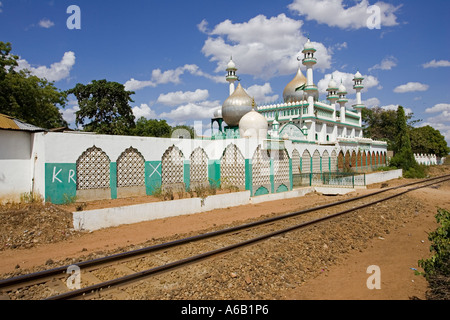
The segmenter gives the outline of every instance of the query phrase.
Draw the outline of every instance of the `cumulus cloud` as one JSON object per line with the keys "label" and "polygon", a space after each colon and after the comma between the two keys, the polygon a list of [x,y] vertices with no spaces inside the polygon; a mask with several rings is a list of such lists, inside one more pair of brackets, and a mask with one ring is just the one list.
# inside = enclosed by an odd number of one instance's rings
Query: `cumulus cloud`
{"label": "cumulus cloud", "polygon": [[[399,105],[397,104],[393,104],[389,105],[383,106],[381,108],[385,110],[390,110],[397,111]],[[413,113],[412,109],[408,108],[404,108],[404,111],[406,115],[411,114],[409,113]]]}
{"label": "cumulus cloud", "polygon": [[[353,83],[354,74],[350,73],[347,73],[339,71],[335,71],[330,74],[326,74],[323,79],[320,80],[317,85],[320,93],[327,93],[326,89],[328,88],[328,85],[332,77],[339,87],[341,80],[344,85],[348,93],[357,92],[353,88],[354,81]],[[367,92],[369,88],[375,87],[379,86],[379,82],[377,78],[373,76],[369,75],[363,75],[364,78],[363,82],[364,88],[361,92]]]}
{"label": "cumulus cloud", "polygon": [[[205,20],[198,26],[201,32],[207,32],[209,38],[205,41],[202,51],[204,55],[217,64],[216,72],[224,72],[231,55],[239,70],[238,74],[250,74],[256,78],[267,79],[279,75],[294,74],[298,66],[297,58],[300,54],[307,39],[301,32],[302,21],[289,18],[284,13],[270,19],[263,15],[259,15],[244,23],[234,23],[230,20],[226,20],[218,24],[210,31],[206,30],[207,23]],[[318,62],[315,68],[322,71],[331,67],[331,50],[320,43],[312,42],[317,50],[316,55]]]}
{"label": "cumulus cloud", "polygon": [[186,121],[198,120],[207,119],[211,119],[213,112],[222,107],[219,101],[203,101],[201,102],[193,103],[189,103],[181,105],[174,109],[168,112],[164,112],[159,116],[162,118],[166,118],[172,120],[176,122],[186,123]]}
{"label": "cumulus cloud", "polygon": [[446,67],[450,67],[450,61],[446,60],[442,60],[436,61],[437,60],[433,60],[424,64],[423,63],[423,68],[429,68]]}
{"label": "cumulus cloud", "polygon": [[397,86],[394,90],[394,92],[398,93],[402,93],[420,91],[424,91],[428,90],[429,86],[428,85],[417,82],[408,82],[408,83],[403,85]]}
{"label": "cumulus cloud", "polygon": [[[292,11],[297,13],[301,16],[305,16],[307,20],[314,20],[321,24],[325,24],[331,27],[337,27],[343,29],[359,29],[368,27],[368,20],[373,13],[372,8],[368,0],[363,0],[353,6],[346,6],[342,0],[296,0],[287,7]],[[398,25],[397,18],[395,13],[401,6],[397,6],[382,2],[374,3],[380,11],[380,26],[394,26]]]}
{"label": "cumulus cloud", "polygon": [[377,69],[384,70],[390,70],[397,65],[397,60],[395,57],[391,56],[382,60],[381,63],[377,64],[372,67],[368,69],[369,71]]}
{"label": "cumulus cloud", "polygon": [[39,25],[40,27],[48,29],[49,28],[53,27],[55,24],[51,20],[47,19],[42,19],[39,23]]}
{"label": "cumulus cloud", "polygon": [[151,109],[149,105],[147,104],[141,104],[140,106],[136,106],[132,108],[132,111],[134,115],[136,120],[140,119],[139,118],[143,117],[147,119],[156,119],[157,117],[157,115],[155,111]]}
{"label": "cumulus cloud", "polygon": [[279,97],[279,95],[271,95],[273,92],[270,83],[266,83],[263,85],[254,85],[247,88],[246,90],[249,95],[250,96],[255,99],[255,102],[259,104],[262,103],[268,103],[276,101]]}
{"label": "cumulus cloud", "polygon": [[212,80],[216,82],[226,82],[225,77],[222,77],[210,75],[202,71],[197,65],[193,64],[187,64],[177,68],[164,71],[164,72],[159,69],[154,69],[150,80],[146,80],[142,81],[133,78],[127,81],[124,85],[126,90],[132,91],[136,91],[142,89],[146,87],[155,87],[161,84],[173,83],[174,84],[179,84],[181,81],[180,77],[185,73],[189,73],[193,75],[205,77]]}
{"label": "cumulus cloud", "polygon": [[425,110],[426,113],[432,113],[441,112],[445,111],[450,112],[450,104],[444,103],[439,103],[432,107]]}
{"label": "cumulus cloud", "polygon": [[190,102],[194,102],[206,100],[209,96],[208,90],[197,89],[195,92],[187,91],[189,92],[176,91],[178,92],[171,92],[166,94],[162,94],[158,97],[157,102],[170,106],[174,106]]}
{"label": "cumulus cloud", "polygon": [[27,69],[34,75],[41,78],[45,78],[49,81],[56,82],[68,78],[70,74],[71,69],[75,64],[75,53],[71,51],[65,53],[61,61],[53,64],[49,67],[43,66],[34,67],[28,63],[25,59],[19,59],[17,70]]}

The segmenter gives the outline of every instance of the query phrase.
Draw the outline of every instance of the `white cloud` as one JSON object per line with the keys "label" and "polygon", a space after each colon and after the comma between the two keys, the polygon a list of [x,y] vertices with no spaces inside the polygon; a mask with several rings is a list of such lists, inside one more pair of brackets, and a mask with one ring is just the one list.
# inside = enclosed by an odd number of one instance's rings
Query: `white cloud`
{"label": "white cloud", "polygon": [[439,103],[432,107],[425,110],[426,113],[433,113],[445,111],[450,112],[450,104],[443,103]]}
{"label": "white cloud", "polygon": [[18,60],[18,65],[17,69],[27,69],[34,75],[41,78],[45,78],[49,81],[59,81],[69,77],[71,69],[75,64],[75,60],[76,60],[74,52],[70,51],[65,53],[61,61],[53,64],[49,67],[44,66],[34,67],[29,64],[25,59]]}
{"label": "white cloud", "polygon": [[0,13],[4,12],[3,11],[2,7],[3,5],[1,1],[0,4]]}
{"label": "white cloud", "polygon": [[[320,93],[325,94],[327,93],[326,89],[327,89],[332,76],[334,80],[339,87],[341,80],[349,94],[356,92],[353,88],[354,82],[353,83],[354,74],[337,71],[330,74],[326,74],[323,79],[320,80],[317,85]],[[375,87],[379,86],[379,82],[377,78],[373,76],[369,75],[363,75],[364,78],[363,82],[364,88],[361,92],[367,92],[369,88]]]}
{"label": "white cloud", "polygon": [[[297,58],[300,54],[307,39],[301,32],[302,21],[289,18],[284,14],[269,18],[261,14],[244,23],[234,23],[230,20],[226,20],[218,24],[210,31],[202,49],[203,54],[217,64],[216,72],[224,72],[231,55],[238,69],[238,74],[248,74],[257,78],[266,79],[279,75],[294,74],[298,66]],[[331,67],[331,50],[320,43],[312,42],[317,50],[316,57],[318,62],[315,68],[322,71]],[[201,32],[206,32],[206,20],[199,25]]]}
{"label": "white cloud", "polygon": [[187,91],[189,92],[176,91],[178,92],[171,92],[166,94],[162,94],[158,97],[157,102],[170,106],[174,106],[186,103],[206,100],[209,96],[208,90],[197,89],[195,92]]}
{"label": "white cloud", "polygon": [[48,29],[49,28],[53,27],[55,24],[51,20],[47,19],[42,19],[39,23],[39,25],[40,27]]}
{"label": "white cloud", "polygon": [[433,61],[428,62],[424,64],[423,63],[423,68],[428,68],[445,67],[450,67],[450,61],[444,60],[435,61],[437,60],[431,60]]}
{"label": "white cloud", "polygon": [[397,60],[395,57],[391,56],[382,60],[381,63],[377,64],[372,67],[368,69],[369,71],[377,69],[384,70],[390,70],[397,65]]}
{"label": "white cloud", "polygon": [[[294,0],[294,2],[289,5],[288,8],[302,16],[306,16],[306,20],[314,20],[321,24],[325,24],[331,27],[338,27],[344,29],[354,29],[367,28],[368,20],[373,13],[369,10],[371,6],[368,0],[363,0],[353,6],[347,6],[343,4],[343,0]],[[397,18],[395,13],[401,6],[395,7],[394,5],[382,2],[378,2],[374,4],[380,9],[380,26],[393,26],[398,25]]]}
{"label": "white cloud", "polygon": [[[397,104],[390,104],[392,105],[381,106],[382,109],[386,110],[390,110],[397,111],[399,105]],[[409,113],[413,113],[412,109],[408,108],[404,108],[404,111],[407,116]]]}
{"label": "white cloud", "polygon": [[157,85],[170,83],[179,84],[181,81],[180,77],[187,72],[193,75],[205,77],[212,80],[216,82],[225,82],[225,77],[221,77],[210,75],[200,70],[198,66],[194,64],[186,64],[184,66],[162,72],[161,69],[154,69],[152,72],[152,76],[150,80],[141,81],[133,78],[127,81],[124,85],[126,90],[130,91],[134,91],[139,90],[146,87],[156,87]]}
{"label": "white cloud", "polygon": [[408,83],[403,85],[397,86],[394,90],[394,92],[398,93],[402,93],[420,91],[424,91],[428,90],[429,86],[428,85],[417,82],[408,82]]}
{"label": "white cloud", "polygon": [[75,125],[76,116],[76,112],[80,110],[77,101],[69,101],[68,104],[73,106],[71,107],[67,107],[63,109],[61,109],[61,112],[64,120],[66,120],[69,124],[70,125]]}
{"label": "white cloud", "polygon": [[146,104],[141,104],[140,106],[136,106],[132,108],[132,111],[134,115],[136,120],[137,120],[142,117],[146,118],[147,119],[156,119],[157,117],[157,115],[155,111],[150,108],[151,107]]}
{"label": "white cloud", "polygon": [[212,116],[215,110],[216,110],[222,107],[219,101],[205,101],[201,102],[193,103],[188,103],[180,106],[174,109],[169,112],[163,112],[159,117],[169,119],[179,123],[186,123],[186,121],[198,120],[207,119],[211,119]]}
{"label": "white cloud", "polygon": [[256,103],[258,104],[263,103],[268,103],[276,101],[279,97],[279,95],[269,95],[273,93],[270,83],[266,83],[263,85],[254,85],[246,89],[247,93],[253,98],[254,98]]}

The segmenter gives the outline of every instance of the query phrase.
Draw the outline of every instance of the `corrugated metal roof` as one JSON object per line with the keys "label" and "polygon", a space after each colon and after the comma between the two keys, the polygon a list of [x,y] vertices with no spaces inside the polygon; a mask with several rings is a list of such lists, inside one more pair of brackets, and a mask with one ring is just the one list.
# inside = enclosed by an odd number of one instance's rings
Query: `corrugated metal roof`
{"label": "corrugated metal roof", "polygon": [[6,115],[0,114],[0,128],[5,129],[20,130],[19,126],[16,123],[12,117]]}
{"label": "corrugated metal roof", "polygon": [[0,114],[0,129],[14,130],[29,131],[35,132],[40,131],[46,131],[48,130],[26,123],[21,121],[10,116],[4,115],[5,114]]}

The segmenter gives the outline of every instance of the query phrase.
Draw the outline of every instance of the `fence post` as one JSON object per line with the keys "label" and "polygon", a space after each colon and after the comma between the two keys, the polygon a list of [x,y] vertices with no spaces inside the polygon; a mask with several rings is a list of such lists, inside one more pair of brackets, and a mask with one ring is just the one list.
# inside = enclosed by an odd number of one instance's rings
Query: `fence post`
{"label": "fence post", "polygon": [[355,180],[354,182],[355,175],[353,172],[352,177],[352,188],[354,188],[354,187],[355,182],[354,184]]}

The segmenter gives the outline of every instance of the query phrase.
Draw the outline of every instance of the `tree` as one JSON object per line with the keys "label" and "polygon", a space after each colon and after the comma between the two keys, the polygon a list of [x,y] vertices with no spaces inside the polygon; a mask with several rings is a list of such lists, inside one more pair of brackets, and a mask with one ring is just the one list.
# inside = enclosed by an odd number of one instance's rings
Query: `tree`
{"label": "tree", "polygon": [[[362,112],[362,119],[364,136],[376,140],[380,140],[388,142],[388,150],[394,150],[397,134],[396,135],[397,117],[397,112],[393,110],[385,110],[380,107],[376,107],[372,108],[364,108]],[[413,128],[411,127],[422,120],[413,120],[414,113],[409,113],[411,114],[405,115],[408,128]]]}
{"label": "tree", "polygon": [[10,43],[6,43],[0,42],[0,112],[36,126],[48,129],[68,125],[62,116],[59,107],[64,108],[67,100],[66,94],[58,90],[53,83],[32,75],[28,70],[15,71],[18,65],[18,56],[11,54],[12,47]]}
{"label": "tree", "polygon": [[414,153],[434,154],[438,157],[444,157],[448,155],[450,151],[444,136],[437,130],[428,125],[423,127],[413,128],[410,133],[411,137],[411,146]]}
{"label": "tree", "polygon": [[416,162],[411,146],[411,142],[409,132],[403,107],[399,106],[397,110],[396,129],[396,139],[394,147],[394,157],[391,159],[390,164],[392,166],[403,169],[403,176],[411,178],[419,178],[424,177],[425,173],[424,169]]}
{"label": "tree", "polygon": [[67,94],[74,94],[77,98],[80,110],[76,112],[76,125],[83,125],[84,131],[95,132],[101,134],[124,135],[130,134],[135,126],[135,118],[128,102],[134,102],[130,96],[135,93],[131,91],[126,91],[124,85],[116,82],[111,82],[104,80],[93,80],[90,84],[84,85],[79,83],[74,88],[67,91]]}
{"label": "tree", "polygon": [[167,124],[166,120],[156,120],[152,119],[148,120],[142,117],[137,120],[135,129],[133,130],[133,134],[137,136],[160,137],[166,137],[166,138],[170,137],[172,130],[171,125]]}

